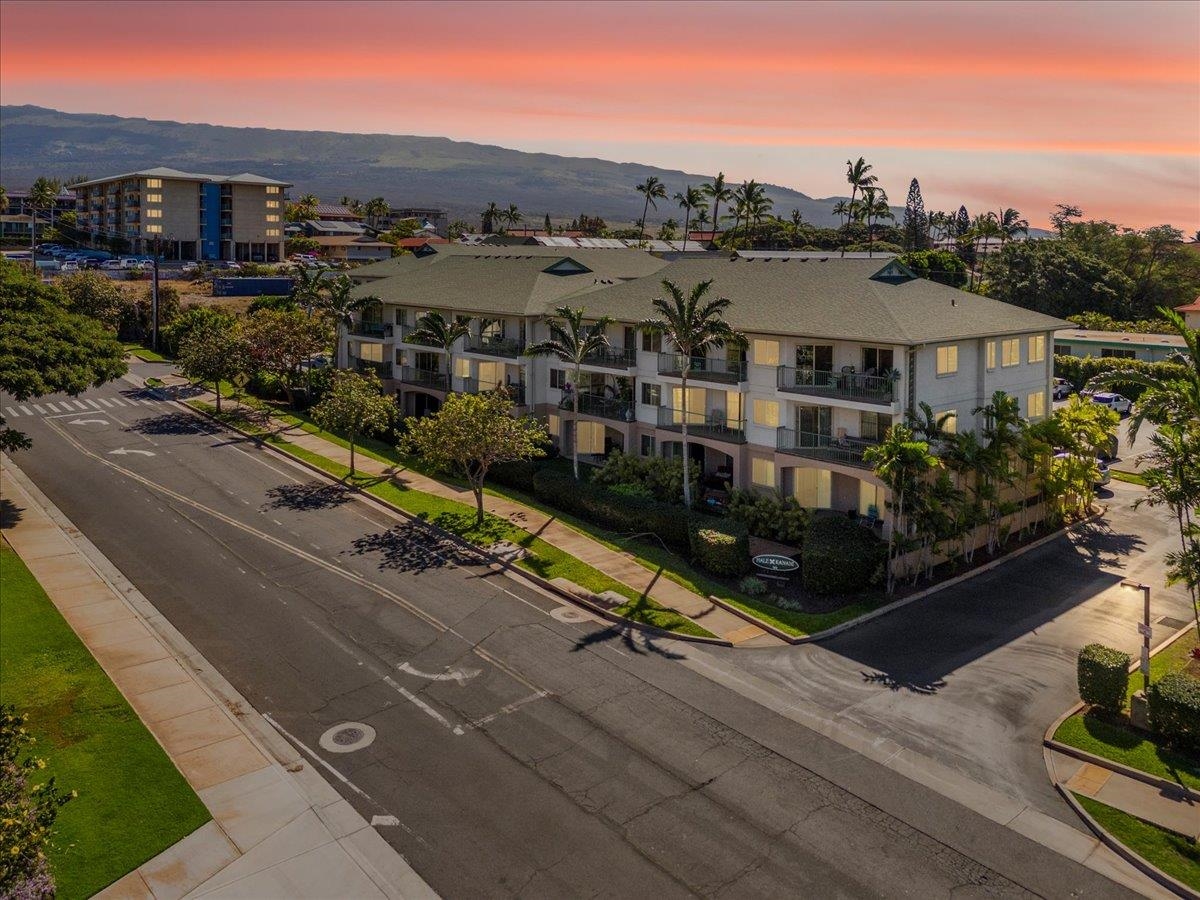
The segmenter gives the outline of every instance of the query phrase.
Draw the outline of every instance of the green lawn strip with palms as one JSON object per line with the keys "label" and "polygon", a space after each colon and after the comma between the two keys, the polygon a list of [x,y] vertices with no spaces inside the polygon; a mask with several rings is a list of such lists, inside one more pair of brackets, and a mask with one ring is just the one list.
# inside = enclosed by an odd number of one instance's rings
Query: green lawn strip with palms
{"label": "green lawn strip with palms", "polygon": [[181,774],[46,595],[19,557],[5,544],[0,544],[0,608],[4,622],[0,632],[0,696],[28,716],[28,727],[35,738],[34,753],[46,760],[46,775],[53,775],[61,788],[79,794],[58,812],[55,839],[47,854],[61,898],[89,897],[208,822],[211,816]]}
{"label": "green lawn strip with palms", "polygon": [[1101,827],[1127,848],[1165,873],[1194,889],[1200,890],[1200,846],[1194,840],[1138,818],[1093,799],[1076,793],[1074,797]]}
{"label": "green lawn strip with palms", "polygon": [[[713,637],[712,633],[686,618],[548,543],[494,515],[487,515],[482,526],[476,526],[474,507],[404,487],[389,479],[360,475],[350,478],[348,467],[294,444],[233,412],[225,409],[221,418],[263,438],[274,446],[425,521],[483,547],[502,541],[508,541],[527,550],[530,555],[516,562],[517,566],[547,579],[564,578],[594,593],[613,591],[627,598],[627,602],[612,609],[616,614],[637,622],[686,635]],[[191,405],[215,415],[215,407],[193,400]],[[332,439],[336,437],[322,432],[322,436]]]}
{"label": "green lawn strip with palms", "polygon": [[145,362],[168,362],[172,359],[139,343],[133,342],[125,342],[123,346],[126,352]]}
{"label": "green lawn strip with palms", "polygon": [[1147,486],[1146,480],[1139,474],[1110,468],[1110,473],[1113,478],[1119,481],[1142,486]]}
{"label": "green lawn strip with palms", "polygon": [[[1131,728],[1124,717],[1114,718],[1099,712],[1080,712],[1066,719],[1055,732],[1054,739],[1064,744],[1200,791],[1200,760],[1194,755],[1172,749],[1159,742],[1153,735]],[[1154,683],[1169,674],[1180,671],[1187,665],[1192,649],[1198,644],[1195,630],[1190,630],[1151,658],[1151,679]],[[1128,696],[1141,689],[1142,681],[1140,674],[1136,673],[1130,677]]]}

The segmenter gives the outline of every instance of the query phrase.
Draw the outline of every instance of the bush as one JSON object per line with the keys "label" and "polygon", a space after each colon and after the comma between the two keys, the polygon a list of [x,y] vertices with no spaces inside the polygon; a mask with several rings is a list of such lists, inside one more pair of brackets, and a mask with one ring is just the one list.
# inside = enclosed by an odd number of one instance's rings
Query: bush
{"label": "bush", "polygon": [[534,476],[538,466],[532,460],[520,460],[495,465],[489,470],[488,479],[494,483],[513,488],[529,494],[534,494]]}
{"label": "bush", "polygon": [[611,486],[609,490],[614,494],[622,496],[648,500],[656,499],[650,489],[643,484],[637,483],[622,483]]}
{"label": "bush", "polygon": [[805,590],[818,594],[850,594],[859,592],[878,582],[886,557],[886,544],[874,536],[873,532],[842,516],[824,516],[813,519],[807,530],[801,555],[802,580]]}
{"label": "bush", "polygon": [[767,586],[764,581],[752,575],[749,575],[741,579],[738,586],[739,591],[751,597],[761,597],[767,593]]}
{"label": "bush", "polygon": [[793,498],[779,493],[765,493],[734,488],[730,493],[728,512],[730,518],[742,522],[751,535],[800,546],[810,518],[808,511]]}
{"label": "bush", "polygon": [[1149,715],[1152,728],[1169,743],[1185,751],[1200,752],[1200,679],[1180,672],[1166,676],[1151,685],[1149,693]]}
{"label": "bush", "polygon": [[[604,463],[594,475],[592,481],[600,485],[638,484],[643,486],[655,500],[667,503],[681,503],[683,495],[683,460],[660,457],[644,457],[615,452],[607,457]],[[693,462],[690,467],[693,484],[699,479],[699,466]]]}
{"label": "bush", "polygon": [[[1092,357],[1081,358],[1072,356],[1056,355],[1054,359],[1054,375],[1069,380],[1076,390],[1082,389],[1094,376],[1116,370],[1129,370],[1155,377],[1181,379],[1185,377],[1186,367],[1177,363],[1167,362],[1149,362],[1141,360]],[[1114,384],[1113,389],[1135,402],[1145,390],[1144,386],[1125,382]]]}
{"label": "bush", "polygon": [[1115,713],[1123,708],[1127,695],[1131,657],[1126,653],[1093,642],[1080,650],[1077,665],[1077,678],[1080,697],[1084,702]]}
{"label": "bush", "polygon": [[750,566],[748,533],[744,525],[729,520],[721,521],[693,519],[689,529],[689,539],[692,562],[698,567],[713,574],[727,576],[739,576],[746,573]]}

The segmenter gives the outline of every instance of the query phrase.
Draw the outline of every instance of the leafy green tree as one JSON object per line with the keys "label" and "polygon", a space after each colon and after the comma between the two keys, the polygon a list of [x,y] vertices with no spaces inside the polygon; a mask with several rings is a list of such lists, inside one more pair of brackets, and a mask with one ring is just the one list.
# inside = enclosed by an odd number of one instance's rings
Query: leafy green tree
{"label": "leafy green tree", "polygon": [[318,213],[319,199],[311,193],[303,194],[297,201],[288,202],[285,212],[285,218],[290,222],[295,222],[315,219]]}
{"label": "leafy green tree", "polygon": [[295,406],[295,391],[302,377],[306,362],[329,346],[331,335],[327,324],[321,319],[311,319],[299,310],[286,311],[263,309],[248,317],[243,327],[249,361],[257,370],[277,378],[291,406]]}
{"label": "leafy green tree", "polygon": [[914,177],[910,183],[902,225],[904,233],[904,248],[907,252],[928,250],[928,238],[929,224],[918,180]]}
{"label": "leafy green tree", "polygon": [[1060,238],[1064,237],[1066,228],[1071,222],[1074,219],[1080,218],[1083,214],[1081,209],[1076,206],[1068,204],[1055,204],[1055,210],[1050,216],[1050,220],[1052,224],[1058,232]]}
{"label": "leafy green tree", "polygon": [[645,197],[643,215],[641,219],[639,241],[645,242],[645,231],[646,217],[651,206],[657,209],[656,199],[666,199],[667,193],[665,185],[655,176],[648,176],[643,182],[635,186],[635,190]]}
{"label": "leafy green tree", "polygon": [[413,330],[408,337],[409,342],[423,344],[441,349],[447,356],[447,385],[449,392],[454,390],[454,348],[458,341],[470,334],[470,320],[459,315],[450,321],[438,312],[428,312],[417,319]]}
{"label": "leafy green tree", "polygon": [[498,464],[542,457],[549,439],[544,426],[531,416],[511,417],[512,399],[503,387],[493,391],[477,394],[451,393],[437,413],[418,418],[405,419],[406,432],[400,444],[401,451],[414,454],[437,468],[462,476],[467,480],[476,501],[476,526],[484,523],[484,488],[489,471]]}
{"label": "leafy green tree", "polygon": [[486,234],[490,234],[497,231],[497,224],[503,220],[503,212],[495,202],[491,200],[481,214],[481,233]]}
{"label": "leafy green tree", "polygon": [[363,213],[366,217],[368,222],[371,227],[377,227],[379,220],[388,215],[390,211],[390,207],[386,200],[382,197],[375,197],[368,201],[363,207]]}
{"label": "leafy green tree", "polygon": [[233,328],[236,321],[235,316],[227,310],[210,306],[191,305],[182,309],[179,314],[163,331],[164,347],[170,355],[178,354],[179,348],[193,330],[212,327]]}
{"label": "leafy green tree", "polygon": [[894,515],[889,532],[887,578],[887,593],[893,593],[895,586],[894,560],[901,541],[908,538],[910,531],[906,502],[913,506],[918,505],[914,498],[922,489],[926,474],[940,464],[925,441],[916,440],[911,429],[902,424],[895,424],[889,428],[883,441],[864,450],[863,461],[872,466],[874,473],[892,493],[891,505]]}
{"label": "leafy green tree", "polygon": [[285,253],[290,256],[294,254],[307,253],[317,253],[320,249],[320,244],[316,239],[302,235],[295,235],[287,238],[285,242]]}
{"label": "leafy green tree", "polygon": [[321,428],[344,436],[350,444],[350,475],[354,477],[356,444],[361,435],[375,433],[389,428],[395,419],[396,407],[391,397],[383,395],[380,381],[373,372],[366,375],[351,371],[342,370],[335,373],[331,386],[323,398],[311,411],[312,418]]}
{"label": "leafy green tree", "polygon": [[989,265],[988,295],[1014,305],[1059,317],[1085,312],[1099,312],[1118,318],[1126,318],[1128,313],[1127,298],[1132,288],[1131,280],[1100,259],[1085,253],[1065,241],[1026,241],[1008,243]]}
{"label": "leafy green tree", "polygon": [[714,229],[718,228],[720,220],[719,209],[721,203],[731,203],[733,196],[733,190],[727,184],[723,172],[719,172],[712,181],[701,186],[701,189],[708,198],[712,200],[713,210],[711,219]]}
{"label": "leafy green tree", "polygon": [[[550,334],[550,338],[527,347],[526,355],[533,357],[551,356],[573,367],[572,397],[575,427],[578,428],[581,375],[581,367],[589,356],[603,352],[609,345],[605,330],[614,322],[609,316],[602,316],[590,325],[584,325],[584,309],[562,305],[555,309],[556,318],[549,318],[546,323]],[[579,478],[578,433],[572,443],[573,470],[575,478]]]}
{"label": "leafy green tree", "polygon": [[[681,364],[681,417],[682,457],[689,460],[688,423],[688,374],[692,359],[706,355],[709,349],[717,349],[727,346],[742,347],[746,346],[746,337],[727,323],[724,316],[731,304],[728,298],[706,298],[713,284],[711,278],[697,284],[687,293],[671,281],[664,279],[661,284],[669,296],[652,299],[652,306],[656,314],[642,321],[638,327],[643,331],[661,335],[672,344],[683,358]],[[684,501],[689,508],[692,502],[691,485],[684,481]]]}
{"label": "leafy green tree", "polygon": [[201,382],[212,382],[215,395],[218,414],[221,409],[221,382],[230,380],[245,369],[249,360],[246,342],[242,336],[240,326],[224,327],[210,326],[189,331],[179,350],[178,363],[184,375],[190,379]]}
{"label": "leafy green tree", "polygon": [[60,279],[59,285],[67,298],[69,307],[72,312],[92,317],[115,331],[121,316],[121,310],[125,302],[125,294],[116,282],[99,272],[93,271],[81,271],[67,275]]}
{"label": "leafy green tree", "polygon": [[[64,393],[74,396],[91,387],[97,387],[122,375],[127,371],[122,347],[110,330],[91,317],[68,311],[68,304],[63,294],[55,288],[44,285],[26,269],[10,262],[0,260],[0,389],[21,402],[49,394]],[[28,449],[31,444],[23,433],[8,427],[0,420],[0,450]]]}
{"label": "leafy green tree", "polygon": [[548,237],[553,231],[551,220],[548,212],[545,213],[543,227]]}
{"label": "leafy green tree", "polygon": [[448,238],[452,241],[457,241],[470,230],[470,224],[460,219],[457,219],[449,223],[448,230]]}
{"label": "leafy green tree", "polygon": [[948,250],[920,250],[906,253],[898,257],[899,261],[919,276],[935,282],[958,288],[965,288],[968,283],[968,270],[966,265],[958,255]]}

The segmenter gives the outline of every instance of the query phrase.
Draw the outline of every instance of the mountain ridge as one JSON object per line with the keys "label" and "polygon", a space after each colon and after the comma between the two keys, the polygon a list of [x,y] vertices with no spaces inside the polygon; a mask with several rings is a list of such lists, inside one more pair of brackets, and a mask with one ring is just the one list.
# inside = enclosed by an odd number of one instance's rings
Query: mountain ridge
{"label": "mountain ridge", "polygon": [[[553,217],[573,217],[581,213],[624,222],[641,217],[642,199],[633,186],[651,174],[661,178],[671,196],[686,185],[711,181],[711,176],[637,163],[622,163],[595,157],[570,157],[431,136],[225,126],[90,113],[68,113],[34,105],[2,105],[0,115],[0,182],[13,189],[24,187],[39,175],[65,178],[83,174],[94,178],[159,165],[187,170],[223,172],[253,171],[294,183],[293,194],[310,192],[329,200],[348,194],[363,199],[381,195],[394,205],[443,207],[470,222],[487,202],[514,203],[533,221],[548,212]],[[773,213],[785,217],[798,208],[806,221],[821,226],[838,222],[831,209],[839,198],[815,198],[781,185],[767,184],[767,193],[774,201]],[[672,201],[660,201],[657,218],[652,208],[648,222],[682,218]],[[304,147],[304,159],[296,159],[295,147]]]}

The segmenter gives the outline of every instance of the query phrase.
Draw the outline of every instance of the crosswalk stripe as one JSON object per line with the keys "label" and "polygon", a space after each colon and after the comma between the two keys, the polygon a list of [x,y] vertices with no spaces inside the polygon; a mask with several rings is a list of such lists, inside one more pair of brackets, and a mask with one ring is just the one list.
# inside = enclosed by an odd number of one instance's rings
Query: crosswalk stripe
{"label": "crosswalk stripe", "polygon": [[124,406],[125,404],[123,400],[119,398],[112,398],[112,402],[118,406]]}
{"label": "crosswalk stripe", "polygon": [[101,408],[95,401],[90,399],[87,399],[84,401],[91,405],[94,409],[100,410]]}
{"label": "crosswalk stripe", "polygon": [[157,405],[154,400],[142,398],[140,401],[143,405],[153,406]]}
{"label": "crosswalk stripe", "polygon": [[46,410],[42,407],[40,405],[34,404],[33,407],[39,414],[45,414]]}
{"label": "crosswalk stripe", "polygon": [[85,404],[78,400],[72,401],[79,410],[86,411],[89,409]]}
{"label": "crosswalk stripe", "polygon": [[4,407],[4,413],[6,418],[14,418],[19,416],[19,413],[11,407]]}
{"label": "crosswalk stripe", "polygon": [[111,401],[105,398],[99,398],[99,402],[106,407],[111,407],[112,405]]}
{"label": "crosswalk stripe", "polygon": [[57,408],[54,403],[48,402],[47,401],[46,405],[51,411],[56,413],[60,411]]}
{"label": "crosswalk stripe", "polygon": [[26,415],[33,415],[30,409],[26,406],[21,406],[19,407],[22,412]]}

